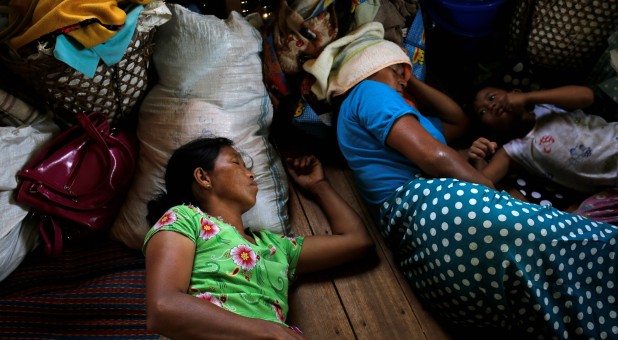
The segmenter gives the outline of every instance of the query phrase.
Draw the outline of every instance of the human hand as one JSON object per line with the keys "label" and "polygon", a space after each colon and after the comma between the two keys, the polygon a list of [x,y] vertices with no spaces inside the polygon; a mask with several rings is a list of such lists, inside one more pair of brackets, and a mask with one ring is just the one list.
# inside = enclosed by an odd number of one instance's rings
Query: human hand
{"label": "human hand", "polygon": [[483,160],[487,157],[493,155],[496,151],[498,146],[496,142],[489,141],[489,140],[483,137],[481,137],[474,141],[468,151],[468,160]]}
{"label": "human hand", "polygon": [[275,340],[276,339],[304,339],[304,336],[300,333],[299,333],[291,328],[284,325],[278,324],[280,328],[280,334],[276,334]]}
{"label": "human hand", "polygon": [[275,322],[258,319],[255,319],[256,327],[256,331],[255,338],[267,339],[288,340],[295,339],[297,340],[301,339],[305,339],[302,335],[298,333],[294,330],[282,324],[276,323]]}
{"label": "human hand", "polygon": [[505,96],[503,97],[504,103],[501,103],[503,108],[510,112],[516,112],[519,110],[526,109],[527,103],[527,94],[518,90],[512,90],[514,91],[507,92]]}
{"label": "human hand", "polygon": [[314,192],[316,184],[325,181],[324,172],[320,161],[313,155],[303,156],[295,158],[287,158],[286,161],[289,173],[292,178],[301,188],[310,192]]}

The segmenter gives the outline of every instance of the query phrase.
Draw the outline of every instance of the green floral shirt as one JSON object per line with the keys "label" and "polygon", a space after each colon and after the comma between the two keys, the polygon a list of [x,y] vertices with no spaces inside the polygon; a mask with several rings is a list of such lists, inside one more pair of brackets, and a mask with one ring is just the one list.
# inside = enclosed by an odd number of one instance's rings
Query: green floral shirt
{"label": "green floral shirt", "polygon": [[234,313],[251,318],[258,318],[284,324],[288,309],[288,283],[293,280],[303,241],[302,237],[292,238],[266,231],[251,232],[256,244],[249,242],[232,226],[203,212],[199,208],[188,205],[179,205],[168,210],[146,235],[143,249],[144,253],[151,237],[159,231],[168,230],[180,233],[193,241],[196,246],[194,263],[188,293]]}

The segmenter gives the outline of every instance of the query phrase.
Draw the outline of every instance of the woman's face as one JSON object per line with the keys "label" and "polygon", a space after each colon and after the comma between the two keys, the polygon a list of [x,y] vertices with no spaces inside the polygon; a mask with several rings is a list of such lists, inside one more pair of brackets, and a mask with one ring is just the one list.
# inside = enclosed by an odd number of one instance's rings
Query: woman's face
{"label": "woman's face", "polygon": [[405,88],[406,87],[405,70],[404,66],[401,64],[397,64],[386,67],[375,73],[371,76],[368,79],[383,83],[389,86],[402,95]]}
{"label": "woman's face", "polygon": [[215,161],[214,169],[210,173],[212,189],[219,199],[227,201],[231,204],[240,204],[243,212],[249,210],[256,202],[256,196],[258,191],[258,187],[253,174],[246,166],[240,154],[233,148],[225,145],[220,151]]}

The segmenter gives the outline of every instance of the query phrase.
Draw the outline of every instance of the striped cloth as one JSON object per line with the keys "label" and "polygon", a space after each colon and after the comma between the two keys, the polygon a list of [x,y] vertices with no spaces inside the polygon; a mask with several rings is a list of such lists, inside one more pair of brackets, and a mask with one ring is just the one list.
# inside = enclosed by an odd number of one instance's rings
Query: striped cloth
{"label": "striped cloth", "polygon": [[47,258],[40,247],[36,250],[8,277],[0,283],[0,338],[23,339],[74,339],[78,338],[149,339],[157,339],[161,337],[146,330],[144,257],[138,251],[132,250],[120,243],[105,240],[95,245],[84,243],[73,247],[67,246],[62,257],[54,260]]}
{"label": "striped cloth", "polygon": [[41,114],[36,108],[13,95],[1,89],[0,90],[0,126],[11,126],[18,127],[24,125],[31,125]]}

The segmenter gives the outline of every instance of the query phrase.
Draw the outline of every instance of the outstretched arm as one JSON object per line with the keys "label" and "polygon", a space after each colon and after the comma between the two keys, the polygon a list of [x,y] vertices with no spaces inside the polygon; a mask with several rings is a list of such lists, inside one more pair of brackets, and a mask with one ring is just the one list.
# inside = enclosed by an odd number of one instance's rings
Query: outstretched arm
{"label": "outstretched arm", "polygon": [[287,160],[289,174],[300,187],[311,194],[324,212],[331,227],[332,235],[323,235],[307,236],[304,241],[297,267],[298,273],[314,271],[336,266],[358,258],[364,255],[373,247],[373,243],[360,216],[353,209],[334,189],[324,175],[323,169],[318,159],[313,156],[306,156]]}
{"label": "outstretched arm", "polygon": [[388,145],[401,153],[414,163],[424,172],[434,177],[449,177],[480,184],[493,188],[493,183],[478,171],[463,157],[455,150],[437,140],[423,128],[415,117],[411,115],[404,115],[396,121],[388,135],[386,141]]}
{"label": "outstretched arm", "polygon": [[470,125],[470,120],[459,105],[447,95],[412,76],[408,82],[406,87],[406,91],[413,96],[421,111],[424,115],[437,117],[442,121],[445,137],[449,143],[461,137],[467,133]]}
{"label": "outstretched arm", "polygon": [[152,237],[147,245],[146,256],[146,292],[147,326],[149,330],[172,338],[185,339],[231,339],[244,338],[267,339],[303,339],[300,335],[282,325],[264,320],[243,317],[219,307],[207,301],[187,294],[193,263],[195,248],[195,244],[183,235],[170,231],[161,231]]}
{"label": "outstretched arm", "polygon": [[507,94],[508,101],[511,105],[524,107],[537,104],[549,104],[557,106],[567,110],[571,110],[585,108],[593,104],[594,100],[594,93],[589,87],[583,86],[569,85],[551,89],[525,92],[520,92],[514,91]]}

